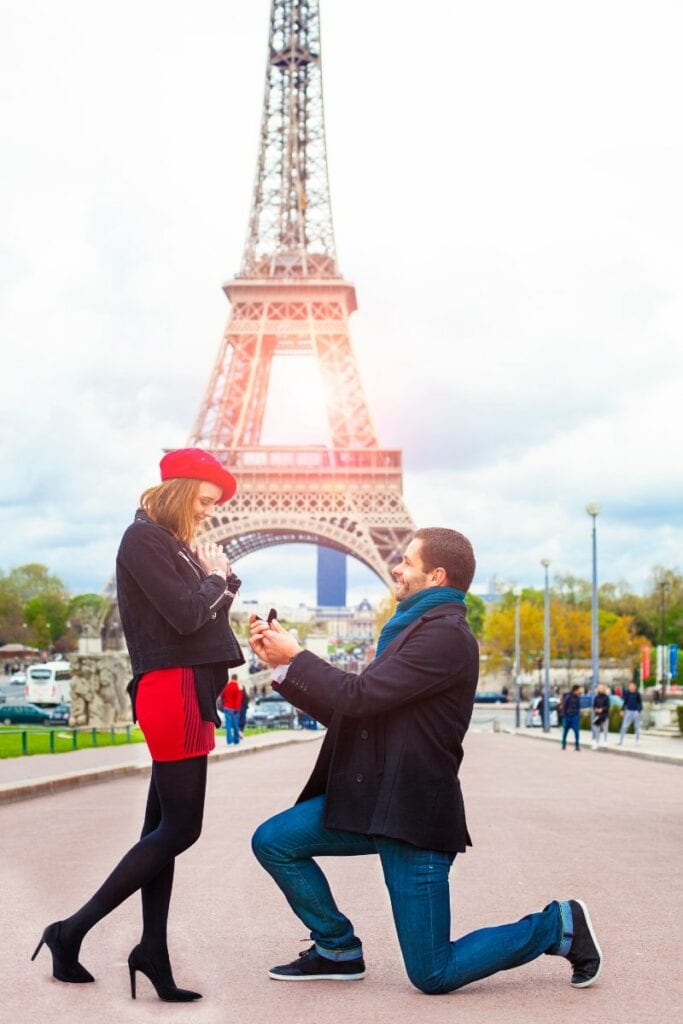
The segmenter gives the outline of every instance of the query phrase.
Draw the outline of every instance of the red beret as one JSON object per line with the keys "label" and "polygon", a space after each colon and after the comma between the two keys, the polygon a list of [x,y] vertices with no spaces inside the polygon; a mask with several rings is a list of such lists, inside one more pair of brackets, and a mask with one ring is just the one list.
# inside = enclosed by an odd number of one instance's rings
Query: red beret
{"label": "red beret", "polygon": [[217,504],[225,503],[234,495],[237,485],[236,480],[211,453],[199,448],[185,448],[171,451],[164,455],[160,463],[161,477],[162,481],[177,478],[186,478],[209,482],[214,484],[222,490],[222,495]]}

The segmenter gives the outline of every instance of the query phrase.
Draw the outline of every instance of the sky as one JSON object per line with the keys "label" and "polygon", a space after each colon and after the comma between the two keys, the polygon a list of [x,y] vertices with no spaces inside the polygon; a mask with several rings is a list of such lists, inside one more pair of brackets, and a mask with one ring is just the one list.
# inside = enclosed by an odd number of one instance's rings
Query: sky
{"label": "sky", "polygon": [[[321,0],[328,161],[338,257],[343,275],[357,286],[359,308],[350,321],[354,347],[381,445],[403,449],[405,499],[416,524],[453,526],[470,536],[479,560],[474,589],[487,592],[491,582],[542,585],[541,557],[551,559],[550,573],[590,576],[591,540],[587,502],[598,501],[599,578],[646,589],[653,565],[683,566],[683,486],[680,468],[683,365],[683,145],[680,129],[682,11],[674,0],[576,0],[570,5],[537,0],[436,0],[422,9],[407,0]],[[78,0],[0,0],[0,115],[4,131],[0,183],[0,570],[32,561],[45,562],[75,593],[101,590],[112,573],[116,548],[144,487],[156,481],[161,449],[186,445],[230,310],[221,286],[239,270],[255,173],[270,5],[268,0],[120,0],[115,7]],[[237,562],[244,599],[315,602],[315,554],[313,548],[270,548]],[[279,443],[321,439],[323,407],[315,400],[302,413],[285,385],[272,398],[265,429]],[[383,597],[384,587],[364,566],[349,560],[349,600]],[[316,391],[315,368],[303,361],[296,370]]]}

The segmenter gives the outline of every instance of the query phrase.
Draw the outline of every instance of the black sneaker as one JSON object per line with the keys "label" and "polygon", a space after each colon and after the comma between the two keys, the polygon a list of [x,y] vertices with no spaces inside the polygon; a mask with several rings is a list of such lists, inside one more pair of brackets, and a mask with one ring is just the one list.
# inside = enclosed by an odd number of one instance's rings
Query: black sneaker
{"label": "black sneaker", "polygon": [[268,972],[270,977],[276,980],[289,981],[332,980],[359,980],[365,976],[365,965],[362,956],[351,960],[340,961],[332,960],[320,956],[314,945],[302,952],[296,960],[288,964],[274,967]]}
{"label": "black sneaker", "polygon": [[571,980],[571,985],[578,988],[587,987],[593,984],[599,976],[602,968],[603,958],[601,950],[598,944],[587,908],[581,900],[568,900],[571,909],[573,925],[573,936],[567,958],[572,965],[573,969]]}

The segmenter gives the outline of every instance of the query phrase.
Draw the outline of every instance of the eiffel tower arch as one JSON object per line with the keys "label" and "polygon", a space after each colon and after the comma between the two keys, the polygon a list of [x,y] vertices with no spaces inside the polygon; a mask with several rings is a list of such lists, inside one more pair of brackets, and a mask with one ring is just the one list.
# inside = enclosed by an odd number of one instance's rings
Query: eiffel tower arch
{"label": "eiffel tower arch", "polygon": [[[238,478],[238,493],[211,522],[210,538],[226,545],[231,562],[260,549],[281,544],[308,543],[330,547],[360,560],[390,586],[390,571],[415,529],[402,497],[401,451],[379,447],[351,343],[348,319],[357,306],[355,289],[338,270],[329,194],[324,119],[318,0],[272,0],[264,103],[257,171],[247,238],[240,273],[223,287],[232,307],[219,351],[189,442],[208,449]],[[263,445],[261,435],[274,356],[312,355],[320,371],[331,438],[330,445]]]}

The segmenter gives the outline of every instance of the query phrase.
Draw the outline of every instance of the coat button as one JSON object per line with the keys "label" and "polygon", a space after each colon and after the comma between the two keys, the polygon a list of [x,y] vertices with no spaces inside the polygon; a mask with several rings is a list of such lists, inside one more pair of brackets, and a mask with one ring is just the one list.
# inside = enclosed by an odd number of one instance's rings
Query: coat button
{"label": "coat button", "polygon": [[364,740],[366,740],[367,739],[369,734],[367,730],[366,729],[362,729],[360,733],[360,738]]}
{"label": "coat button", "polygon": [[364,775],[362,773],[358,773],[356,776],[356,782],[358,783],[362,783],[364,779]]}

